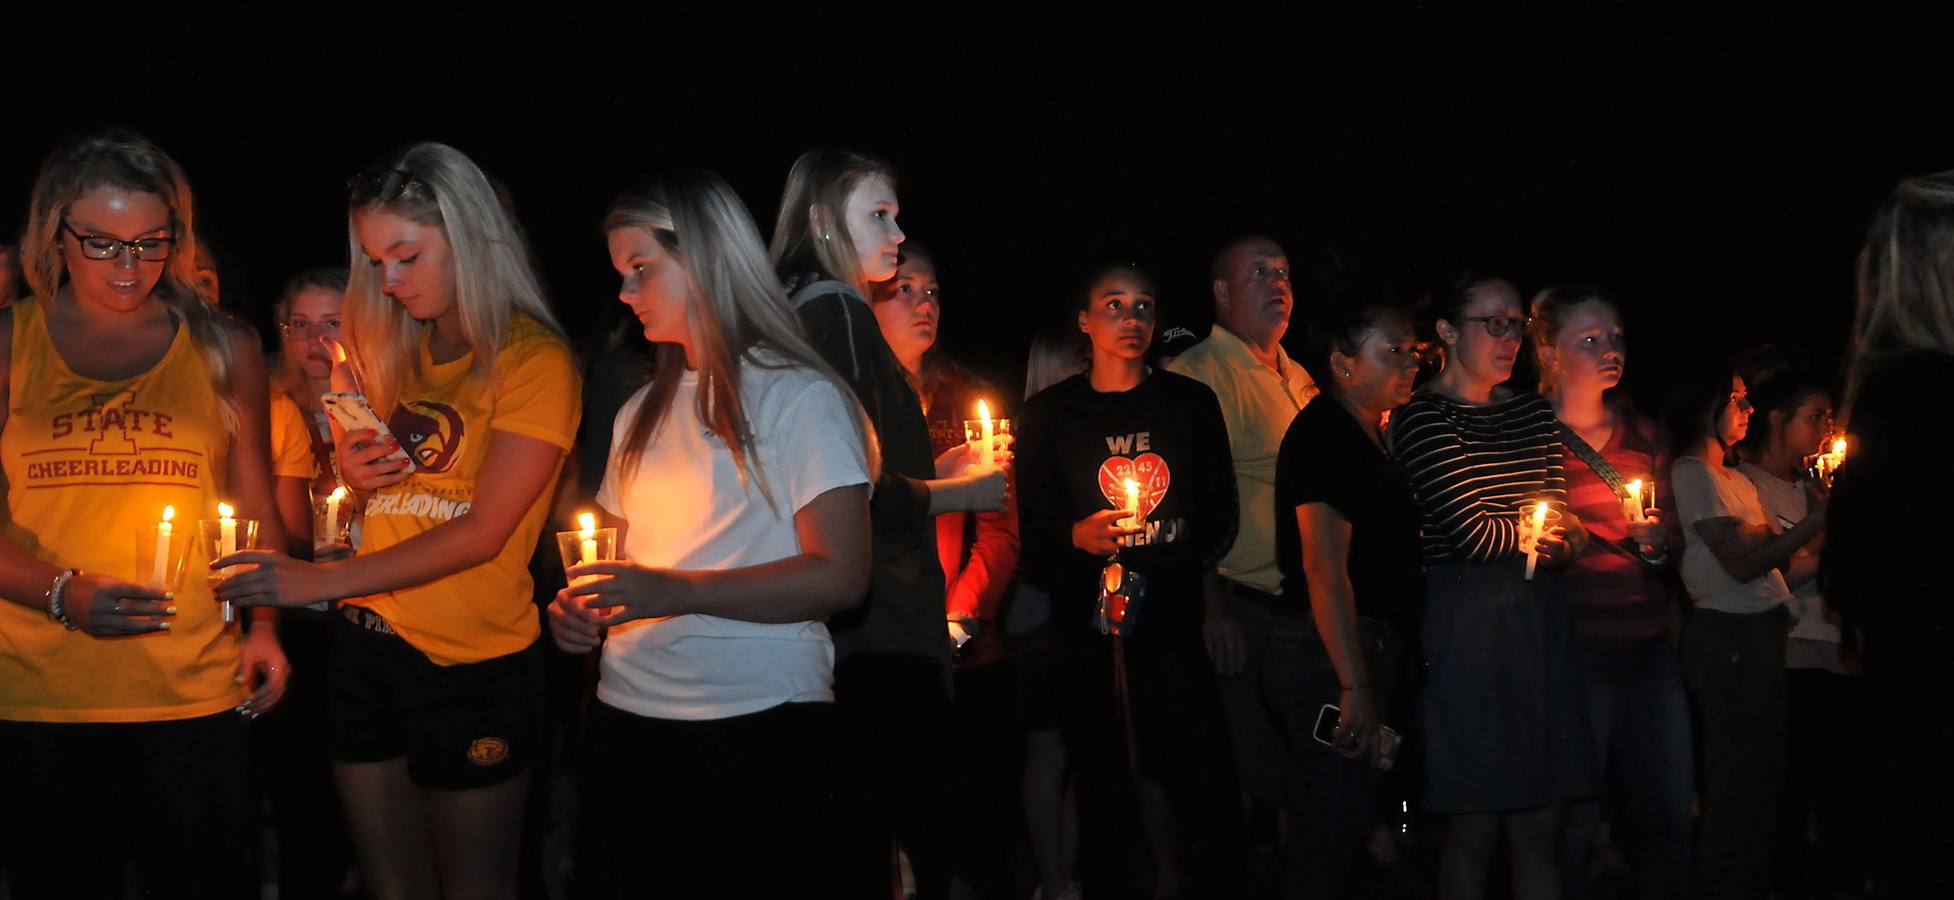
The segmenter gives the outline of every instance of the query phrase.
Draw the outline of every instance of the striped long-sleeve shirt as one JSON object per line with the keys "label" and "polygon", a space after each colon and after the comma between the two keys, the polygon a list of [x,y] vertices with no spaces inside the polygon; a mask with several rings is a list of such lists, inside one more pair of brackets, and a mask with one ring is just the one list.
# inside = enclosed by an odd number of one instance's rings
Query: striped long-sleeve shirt
{"label": "striped long-sleeve shirt", "polygon": [[1425,566],[1462,562],[1488,563],[1520,555],[1518,533],[1521,505],[1543,499],[1564,510],[1566,502],[1562,450],[1556,417],[1549,402],[1538,394],[1522,393],[1486,406],[1465,405],[1427,389],[1391,416],[1391,431],[1394,450],[1421,510]]}

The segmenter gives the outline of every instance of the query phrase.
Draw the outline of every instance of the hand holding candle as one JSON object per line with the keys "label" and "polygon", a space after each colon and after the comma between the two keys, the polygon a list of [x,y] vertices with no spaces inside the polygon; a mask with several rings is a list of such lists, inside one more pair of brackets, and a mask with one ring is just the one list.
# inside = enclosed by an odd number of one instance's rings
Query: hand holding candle
{"label": "hand holding candle", "polygon": [[1531,516],[1523,516],[1520,537],[1526,557],[1524,578],[1530,581],[1534,577],[1539,553],[1538,548],[1539,540],[1545,535],[1548,510],[1548,502],[1542,501],[1533,505]]}
{"label": "hand holding candle", "polygon": [[[215,520],[205,519],[200,521],[201,535],[208,558],[214,560],[229,556],[241,550],[256,549],[259,524],[257,520],[236,518],[234,508],[226,502],[218,504],[219,518]],[[220,570],[213,570],[209,577],[213,587],[232,575],[240,566],[228,566]],[[220,601],[222,622],[229,623],[236,622],[234,605],[228,601]]]}
{"label": "hand holding candle", "polygon": [[967,465],[990,467],[1008,463],[1008,459],[1000,463],[998,451],[1000,443],[1008,446],[1008,439],[1012,432],[1011,419],[1001,418],[993,419],[986,402],[980,400],[977,405],[978,418],[963,421],[967,445]]}

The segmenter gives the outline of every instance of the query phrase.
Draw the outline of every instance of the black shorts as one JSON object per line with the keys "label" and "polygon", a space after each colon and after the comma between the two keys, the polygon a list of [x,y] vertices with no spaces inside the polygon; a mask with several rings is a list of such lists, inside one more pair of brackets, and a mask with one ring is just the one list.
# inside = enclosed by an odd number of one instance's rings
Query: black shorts
{"label": "black shorts", "polygon": [[486,787],[519,776],[542,751],[547,732],[546,674],[540,641],[519,652],[475,663],[450,666],[438,665],[385,626],[378,614],[348,605],[333,617],[331,653],[328,666],[329,754],[335,762],[377,762],[406,757],[409,779],[422,788],[456,790]]}

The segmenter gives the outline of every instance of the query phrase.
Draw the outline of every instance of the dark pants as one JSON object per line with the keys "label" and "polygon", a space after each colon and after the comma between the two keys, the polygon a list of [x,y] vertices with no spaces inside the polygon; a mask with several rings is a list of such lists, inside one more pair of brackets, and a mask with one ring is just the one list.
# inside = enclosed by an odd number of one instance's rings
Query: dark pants
{"label": "dark pants", "polygon": [[15,900],[120,898],[124,859],[131,859],[144,896],[164,898],[240,898],[258,895],[252,863],[258,843],[246,726],[239,714],[230,711],[188,720],[118,724],[72,724],[0,722],[0,757],[11,771],[5,814],[0,815],[0,843]]}
{"label": "dark pants", "polygon": [[615,851],[611,881],[628,897],[808,897],[814,876],[822,783],[833,716],[830,704],[794,703],[747,715],[705,722],[642,718],[599,703],[592,706],[583,774],[583,797],[597,805],[606,840]]}
{"label": "dark pants", "polygon": [[1110,900],[1138,895],[1131,876],[1148,851],[1137,824],[1136,779],[1141,773],[1161,783],[1170,799],[1186,839],[1182,855],[1190,897],[1238,897],[1244,877],[1245,834],[1236,769],[1212,667],[1202,643],[1199,623],[1177,623],[1155,618],[1146,624],[1155,631],[1125,645],[1125,662],[1139,772],[1129,766],[1126,734],[1115,689],[1114,640],[1081,627],[1060,633],[1058,672],[1062,727],[1079,794],[1082,844],[1079,870],[1085,896]]}
{"label": "dark pants", "polygon": [[[1671,635],[1663,634],[1623,648],[1610,650],[1587,649],[1583,652],[1590,720],[1602,771],[1618,804],[1613,833],[1631,864],[1636,896],[1656,900],[1687,896],[1693,783],[1689,710],[1677,648]],[[1569,800],[1565,811],[1563,867],[1567,898],[1586,897],[1588,864],[1602,813],[1601,799]]]}
{"label": "dark pants", "polygon": [[1769,897],[1772,881],[1772,851],[1777,831],[1780,799],[1784,780],[1788,711],[1786,670],[1783,664],[1789,615],[1782,607],[1746,616],[1698,608],[1692,614],[1683,632],[1682,656],[1687,684],[1696,708],[1701,745],[1701,794],[1703,805],[1695,856],[1697,896],[1706,900],[1744,900]]}
{"label": "dark pants", "polygon": [[1783,900],[1805,897],[1813,849],[1807,845],[1808,825],[1816,812],[1825,881],[1830,890],[1857,893],[1863,890],[1871,865],[1877,821],[1875,811],[1885,792],[1875,749],[1868,744],[1869,725],[1860,678],[1821,669],[1789,669],[1789,753],[1777,848],[1777,894]]}
{"label": "dark pants", "polygon": [[1954,766],[1954,726],[1948,725],[1945,711],[1921,711],[1909,720],[1875,719],[1870,727],[1873,742],[1883,760],[1892,788],[1886,799],[1886,825],[1892,841],[1895,897],[1946,897],[1954,887]]}
{"label": "dark pants", "polygon": [[951,758],[950,706],[942,665],[933,658],[908,654],[857,652],[836,665],[837,733],[830,755],[829,780],[822,811],[819,896],[847,900],[890,896],[892,882],[891,841],[899,842],[911,861],[920,900],[945,897],[961,843],[955,835],[954,806],[945,762]]}

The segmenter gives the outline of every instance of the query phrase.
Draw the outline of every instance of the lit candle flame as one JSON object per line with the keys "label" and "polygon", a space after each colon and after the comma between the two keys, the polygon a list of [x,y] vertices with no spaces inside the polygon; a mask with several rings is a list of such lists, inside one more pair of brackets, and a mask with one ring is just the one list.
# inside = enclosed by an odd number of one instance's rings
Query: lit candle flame
{"label": "lit candle flame", "polygon": [[987,404],[983,400],[979,400],[977,404],[978,418],[988,424],[991,420],[991,416],[988,410]]}
{"label": "lit candle flame", "polygon": [[218,509],[220,519],[229,519],[234,517],[235,511],[233,507],[226,503],[219,502]]}
{"label": "lit candle flame", "polygon": [[1626,490],[1630,497],[1639,503],[1641,501],[1643,481],[1639,479],[1628,482],[1626,486]]}
{"label": "lit candle flame", "polygon": [[584,512],[578,515],[577,519],[580,529],[580,537],[584,539],[593,538],[596,526],[594,513]]}
{"label": "lit candle flame", "polygon": [[1832,454],[1843,457],[1847,450],[1847,440],[1844,438],[1839,438],[1833,442],[1831,449]]}
{"label": "lit candle flame", "polygon": [[347,489],[343,485],[336,486],[329,496],[329,499],[336,501],[344,500],[347,495]]}
{"label": "lit candle flame", "polygon": [[1536,530],[1542,529],[1548,512],[1548,503],[1543,501],[1536,505],[1533,514],[1533,520]]}
{"label": "lit candle flame", "polygon": [[173,506],[167,505],[166,506],[162,514],[162,521],[167,522],[173,520],[175,514]]}

